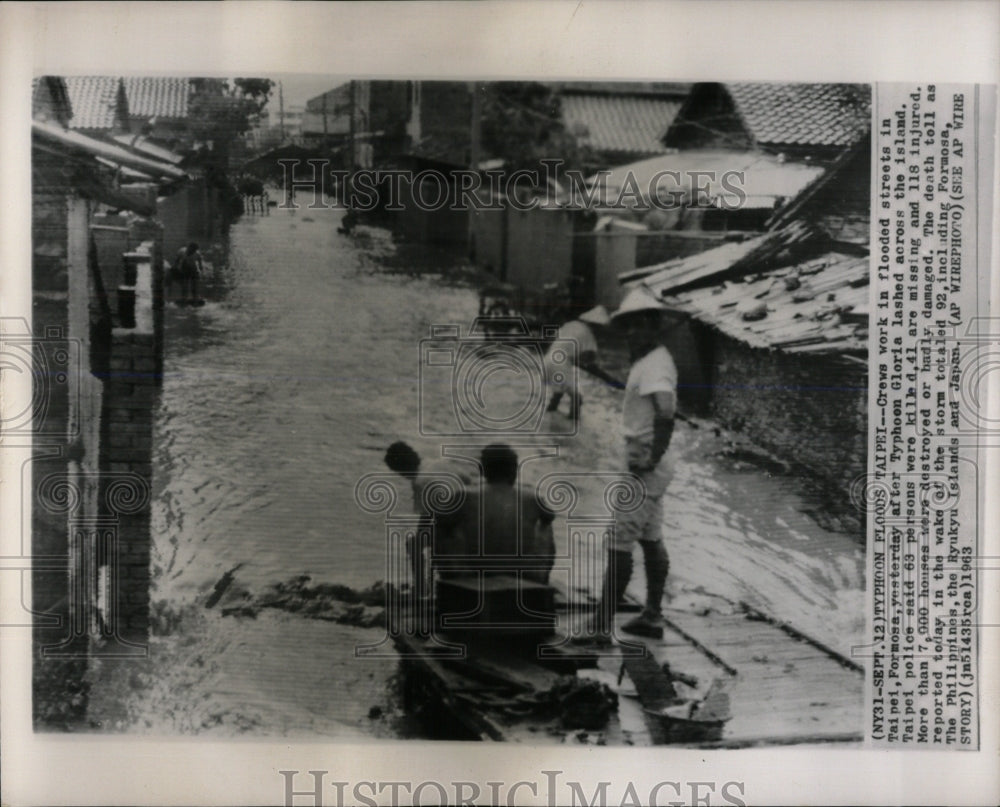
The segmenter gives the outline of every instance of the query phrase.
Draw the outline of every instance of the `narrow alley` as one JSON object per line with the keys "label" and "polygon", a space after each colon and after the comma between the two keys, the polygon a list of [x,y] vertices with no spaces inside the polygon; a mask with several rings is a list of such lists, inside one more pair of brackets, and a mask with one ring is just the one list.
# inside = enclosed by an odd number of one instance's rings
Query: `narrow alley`
{"label": "narrow alley", "polygon": [[[378,640],[379,629],[352,627],[267,608],[251,619],[204,608],[214,586],[230,569],[238,586],[251,593],[306,574],[315,582],[364,588],[385,577],[384,528],[353,501],[356,482],[366,473],[382,471],[385,446],[403,438],[429,457],[440,445],[419,431],[419,417],[448,418],[448,388],[433,391],[440,408],[418,410],[419,342],[438,324],[469,325],[477,311],[477,293],[454,266],[413,268],[387,231],[362,226],[349,238],[335,232],[341,209],[297,210],[272,209],[270,216],[244,216],[231,229],[228,255],[216,251],[202,309],[168,306],[163,394],[156,418],[153,532],[153,633],[150,657],[142,663],[96,662],[90,676],[111,685],[93,687],[89,715],[93,728],[159,733],[283,734],[332,737],[408,735],[412,730],[392,700],[394,665],[354,657],[354,645]],[[727,435],[703,421],[678,424],[671,450],[677,455],[677,474],[665,499],[665,536],[671,563],[668,606],[743,600],[846,654],[864,639],[864,551],[859,536],[819,526],[794,476],[780,477],[726,454]],[[618,468],[620,395],[588,377],[582,387],[586,401],[579,435],[571,436],[564,416],[547,414],[550,437],[526,437],[522,455],[533,445],[556,444],[559,451],[524,466],[528,482],[555,471],[612,473]],[[500,398],[518,393],[509,384],[489,393]]]}

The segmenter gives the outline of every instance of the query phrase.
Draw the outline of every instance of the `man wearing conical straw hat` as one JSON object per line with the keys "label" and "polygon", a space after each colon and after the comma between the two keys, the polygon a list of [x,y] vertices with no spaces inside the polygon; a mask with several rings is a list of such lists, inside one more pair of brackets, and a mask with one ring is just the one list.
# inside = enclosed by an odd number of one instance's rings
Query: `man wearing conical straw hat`
{"label": "man wearing conical straw hat", "polygon": [[676,411],[677,370],[670,354],[660,342],[664,316],[669,312],[647,287],[639,286],[629,292],[612,318],[612,324],[624,331],[630,354],[631,366],[625,389],[622,418],[627,470],[641,480],[645,489],[643,501],[637,509],[616,514],[614,542],[610,547],[600,612],[607,621],[596,630],[606,638],[610,635],[611,620],[630,580],[633,566],[632,551],[637,541],[643,552],[647,587],[646,605],[642,613],[621,627],[626,633],[658,639],[663,635],[662,603],[669,566],[669,562],[662,535],[662,499],[673,475],[673,462],[667,451],[672,436]]}
{"label": "man wearing conical straw hat", "polygon": [[557,411],[563,395],[568,395],[570,400],[569,417],[579,423],[582,397],[577,387],[576,372],[567,372],[563,364],[554,360],[553,354],[564,346],[567,339],[576,344],[576,366],[608,381],[608,377],[597,365],[597,343],[594,332],[594,327],[601,328],[606,327],[611,321],[605,306],[599,305],[581,314],[577,318],[566,323],[560,328],[557,340],[550,348],[545,357],[544,363],[546,384],[551,396],[547,411],[553,412]]}

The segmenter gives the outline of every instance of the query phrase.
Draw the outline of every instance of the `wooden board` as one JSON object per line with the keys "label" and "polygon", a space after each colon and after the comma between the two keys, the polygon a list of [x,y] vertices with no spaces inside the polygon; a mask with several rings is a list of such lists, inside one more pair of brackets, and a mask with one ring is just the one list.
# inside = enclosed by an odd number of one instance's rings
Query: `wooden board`
{"label": "wooden board", "polygon": [[[736,747],[742,745],[858,740],[863,738],[863,676],[858,670],[845,667],[840,659],[809,643],[792,637],[776,625],[757,619],[749,619],[743,612],[699,614],[668,610],[669,619],[688,635],[715,652],[737,671],[730,688],[732,718],[726,726],[720,746]],[[682,659],[678,658],[675,669],[683,670]]]}
{"label": "wooden board", "polygon": [[[720,739],[705,743],[685,743],[708,747],[741,747],[803,743],[861,741],[863,734],[863,674],[828,649],[789,634],[780,626],[734,607],[731,613],[667,610],[667,626],[663,640],[637,639],[621,632],[620,637],[645,646],[646,656],[625,657],[613,649],[589,663],[595,670],[576,673],[596,677],[616,690],[619,670],[628,671],[617,715],[602,732],[566,732],[551,720],[512,717],[489,709],[491,697],[508,698],[513,694],[546,691],[557,681],[560,674],[537,659],[516,657],[501,646],[477,649],[473,663],[429,658],[407,662],[427,680],[428,694],[439,702],[435,708],[455,712],[454,719],[471,734],[484,739],[537,743],[593,742],[647,745],[669,741],[658,718],[648,713],[662,708],[673,694],[662,665],[691,679],[695,690],[703,694],[714,681],[724,678],[732,712]],[[631,615],[621,612],[617,617],[619,628]],[[411,649],[420,649],[420,640],[410,639]]]}

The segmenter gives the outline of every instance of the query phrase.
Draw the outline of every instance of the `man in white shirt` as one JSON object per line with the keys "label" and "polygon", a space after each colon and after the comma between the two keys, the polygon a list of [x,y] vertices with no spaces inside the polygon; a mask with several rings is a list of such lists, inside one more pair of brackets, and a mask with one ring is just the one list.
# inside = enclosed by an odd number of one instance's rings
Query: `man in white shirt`
{"label": "man in white shirt", "polygon": [[[643,552],[647,586],[646,605],[640,615],[621,627],[625,632],[658,639],[663,635],[662,601],[669,565],[662,534],[662,498],[673,476],[673,462],[667,452],[673,431],[676,408],[677,371],[671,355],[660,342],[665,308],[647,289],[639,287],[628,294],[612,320],[625,331],[632,363],[625,389],[622,420],[627,470],[639,478],[646,489],[639,508],[616,514],[614,541],[610,548],[601,611],[610,621],[624,593],[632,574],[632,550],[637,540]],[[609,622],[602,632],[609,633]]]}
{"label": "man in white shirt", "polygon": [[[583,369],[600,378],[615,383],[596,365],[598,347],[593,328],[606,326],[611,322],[606,309],[598,305],[560,327],[557,339],[550,347],[544,359],[545,379],[551,396],[547,411],[555,413],[564,394],[570,395],[570,418],[579,422],[582,397],[577,387],[576,368]],[[575,344],[575,367],[568,366],[566,362],[558,361],[556,353],[565,350],[567,340]]]}

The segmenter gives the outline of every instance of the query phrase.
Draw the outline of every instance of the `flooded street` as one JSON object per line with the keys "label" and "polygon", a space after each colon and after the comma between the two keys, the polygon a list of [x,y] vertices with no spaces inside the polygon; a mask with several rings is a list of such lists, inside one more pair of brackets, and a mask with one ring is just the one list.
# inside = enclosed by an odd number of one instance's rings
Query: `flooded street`
{"label": "flooded street", "polygon": [[[394,704],[392,661],[355,659],[354,645],[379,640],[380,630],[349,627],[267,608],[255,618],[227,616],[204,606],[217,581],[231,569],[239,587],[253,593],[300,575],[362,589],[385,576],[384,526],[354,503],[355,484],[364,474],[383,471],[382,454],[392,440],[406,439],[428,458],[438,452],[440,441],[418,435],[419,340],[428,336],[432,324],[469,324],[477,311],[476,291],[432,272],[412,271],[385,231],[361,227],[351,239],[335,233],[341,211],[302,208],[235,222],[228,257],[217,262],[203,309],[169,307],[164,385],[158,413],[155,462],[153,636],[149,660],[122,664],[96,663],[91,675],[111,684],[93,688],[89,717],[104,729],[159,733],[206,733],[340,737],[405,735],[409,730]],[[693,598],[745,600],[846,653],[863,638],[863,548],[855,536],[822,528],[806,512],[811,508],[791,479],[772,477],[756,466],[738,464],[722,455],[727,440],[705,421],[698,427],[679,422],[672,447],[678,472],[665,500],[665,532],[672,565],[668,593],[676,604]],[[517,449],[525,458],[537,447],[559,447],[524,468],[527,482],[557,472],[616,471],[620,395],[587,379],[581,433],[524,438]],[[434,388],[423,416],[442,426],[450,415],[450,388]],[[602,492],[596,481],[582,484],[581,499],[595,502]],[[548,432],[568,432],[564,416],[546,415]],[[490,393],[500,398],[518,393],[500,385]],[[638,569],[632,581],[640,598],[643,575]],[[566,551],[563,518],[554,525]]]}

